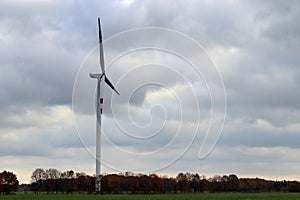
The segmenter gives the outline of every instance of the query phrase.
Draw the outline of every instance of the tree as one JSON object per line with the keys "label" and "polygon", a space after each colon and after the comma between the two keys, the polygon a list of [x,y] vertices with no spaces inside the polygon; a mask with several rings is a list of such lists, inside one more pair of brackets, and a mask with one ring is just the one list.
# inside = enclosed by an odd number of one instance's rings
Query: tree
{"label": "tree", "polygon": [[240,185],[240,191],[245,192],[254,192],[255,186],[254,187],[253,181],[250,181],[252,180],[245,178],[241,178],[243,179],[239,179]]}
{"label": "tree", "polygon": [[300,183],[297,181],[293,181],[289,183],[288,186],[288,191],[291,192],[300,192]]}
{"label": "tree", "polygon": [[238,191],[239,189],[239,181],[238,177],[234,174],[230,174],[229,177],[229,184],[228,182],[229,191]]}
{"label": "tree", "polygon": [[138,186],[139,190],[143,192],[145,194],[147,194],[151,192],[152,188],[152,183],[150,179],[147,175],[142,175],[138,177]]}
{"label": "tree", "polygon": [[274,188],[276,192],[282,191],[281,190],[283,186],[283,182],[276,181],[274,184]]}
{"label": "tree", "polygon": [[221,186],[220,191],[225,191],[225,192],[229,191],[229,176],[225,175],[223,175],[222,179],[222,183],[220,184]]}
{"label": "tree", "polygon": [[61,172],[60,171],[56,169],[51,169],[51,168],[47,170],[46,169],[47,179],[58,179],[60,176]]}
{"label": "tree", "polygon": [[77,187],[77,191],[80,193],[85,192],[91,193],[95,188],[94,185],[95,187],[95,178],[93,177],[88,176],[83,173],[81,173],[82,175],[81,174],[78,178],[77,176],[77,182],[76,180],[77,184],[76,183]]}
{"label": "tree", "polygon": [[214,192],[219,192],[223,190],[223,180],[225,180],[221,178],[223,177],[219,175],[215,175],[212,179],[208,179],[210,180],[209,188],[209,191]]}
{"label": "tree", "polygon": [[33,171],[31,178],[33,184],[31,186],[32,190],[38,193],[41,189],[43,180],[47,179],[46,178],[45,170],[41,168],[37,168],[37,169]]}
{"label": "tree", "polygon": [[2,193],[4,188],[3,189],[2,180],[3,180],[2,173],[0,173],[0,195]]}
{"label": "tree", "polygon": [[127,187],[127,192],[136,193],[139,187],[139,178],[133,175],[134,176],[126,176],[126,184],[128,188]]}
{"label": "tree", "polygon": [[16,192],[18,188],[19,183],[17,179],[17,176],[11,172],[6,171],[2,171],[4,172],[0,173],[0,193],[4,193],[9,194],[12,192]]}
{"label": "tree", "polygon": [[201,191],[200,182],[200,178],[199,174],[195,173],[197,174],[192,175],[192,179],[191,182],[192,180],[192,185],[194,192],[200,192]]}
{"label": "tree", "polygon": [[163,180],[165,191],[167,193],[175,193],[177,192],[176,183],[176,179],[171,177],[170,178],[166,177],[164,177]]}
{"label": "tree", "polygon": [[152,191],[156,193],[163,193],[165,190],[162,178],[159,177],[155,174],[151,174],[150,176],[149,174],[150,180],[151,178]]}
{"label": "tree", "polygon": [[113,193],[116,194],[120,192],[121,180],[119,175],[113,174],[111,175],[107,175],[102,178],[102,186],[103,192],[109,193]]}
{"label": "tree", "polygon": [[207,191],[208,189],[209,181],[205,179],[207,178],[204,176],[203,175],[201,180],[200,178],[200,191]]}
{"label": "tree", "polygon": [[66,175],[67,173],[67,178],[74,178],[74,171],[72,170],[68,171],[67,172]]}
{"label": "tree", "polygon": [[191,181],[189,181],[190,177],[191,177],[189,173],[183,174],[185,173],[179,173],[176,178],[177,183],[179,191],[184,193],[191,192]]}

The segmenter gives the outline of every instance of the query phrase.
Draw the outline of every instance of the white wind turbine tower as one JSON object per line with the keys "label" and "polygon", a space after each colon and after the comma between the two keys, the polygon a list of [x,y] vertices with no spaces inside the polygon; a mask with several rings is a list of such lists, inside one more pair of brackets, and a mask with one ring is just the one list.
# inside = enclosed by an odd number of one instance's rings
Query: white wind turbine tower
{"label": "white wind turbine tower", "polygon": [[101,160],[101,119],[103,104],[104,103],[103,98],[103,84],[105,83],[119,95],[119,93],[114,87],[107,77],[105,73],[104,57],[103,48],[102,37],[100,19],[98,16],[99,39],[99,61],[102,73],[91,73],[89,74],[91,78],[93,78],[97,79],[96,110],[97,121],[96,122],[96,179],[95,184],[96,192],[100,192],[101,190]]}

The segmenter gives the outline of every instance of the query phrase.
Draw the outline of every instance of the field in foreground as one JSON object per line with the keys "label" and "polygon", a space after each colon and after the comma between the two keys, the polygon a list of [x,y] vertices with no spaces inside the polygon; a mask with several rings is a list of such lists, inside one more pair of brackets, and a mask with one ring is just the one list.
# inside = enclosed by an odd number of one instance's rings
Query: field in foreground
{"label": "field in foreground", "polygon": [[188,199],[195,200],[253,200],[251,199],[260,200],[274,200],[278,199],[291,200],[300,200],[300,193],[257,193],[253,194],[237,193],[209,193],[205,194],[175,194],[169,195],[171,194],[155,195],[75,195],[77,194],[71,195],[54,195],[56,194],[48,195],[26,195],[22,194],[14,195],[0,195],[0,200],[93,200],[97,199],[106,200],[166,200],[184,200]]}

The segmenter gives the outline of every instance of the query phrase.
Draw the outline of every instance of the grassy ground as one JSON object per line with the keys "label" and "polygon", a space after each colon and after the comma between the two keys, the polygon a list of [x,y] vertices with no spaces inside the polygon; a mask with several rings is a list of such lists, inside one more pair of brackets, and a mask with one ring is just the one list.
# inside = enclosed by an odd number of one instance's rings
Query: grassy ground
{"label": "grassy ground", "polygon": [[75,195],[77,194],[69,195],[44,195],[46,194],[38,195],[29,194],[27,195],[22,194],[12,195],[0,195],[0,200],[93,200],[97,199],[106,200],[183,200],[187,199],[192,200],[278,200],[300,200],[300,193],[260,193],[254,194],[232,193],[216,193],[214,194],[177,194],[171,195],[167,194],[159,195]]}

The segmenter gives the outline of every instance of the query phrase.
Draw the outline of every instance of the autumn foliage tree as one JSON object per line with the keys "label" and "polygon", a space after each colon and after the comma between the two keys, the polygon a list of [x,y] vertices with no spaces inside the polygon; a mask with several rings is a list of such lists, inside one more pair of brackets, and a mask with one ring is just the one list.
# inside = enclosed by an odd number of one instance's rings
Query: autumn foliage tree
{"label": "autumn foliage tree", "polygon": [[[216,175],[211,178],[206,179],[206,177],[202,175],[190,173],[180,173],[175,177],[159,176],[156,174],[136,174],[129,172],[116,174],[107,174],[102,176],[101,192],[105,194],[116,194],[120,193],[135,194],[151,194],[174,193],[197,193],[206,191],[207,192],[281,192],[300,192],[300,183],[297,181],[273,181],[256,178],[238,178],[235,174],[225,175]],[[95,176],[89,176],[84,173],[76,173],[72,170],[61,172],[55,169],[36,169],[32,175],[32,179],[31,190],[38,192],[56,193],[58,192],[67,194],[76,192],[81,193],[91,193],[95,191]],[[0,192],[4,190],[0,188]]]}
{"label": "autumn foliage tree", "polygon": [[10,194],[12,192],[16,192],[18,189],[19,181],[18,183],[17,177],[14,173],[6,171],[2,171],[4,172],[0,173],[0,194]]}

